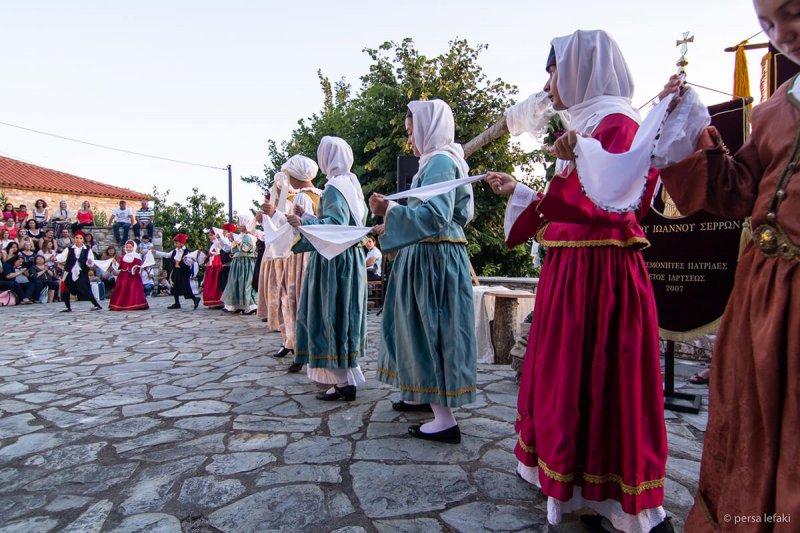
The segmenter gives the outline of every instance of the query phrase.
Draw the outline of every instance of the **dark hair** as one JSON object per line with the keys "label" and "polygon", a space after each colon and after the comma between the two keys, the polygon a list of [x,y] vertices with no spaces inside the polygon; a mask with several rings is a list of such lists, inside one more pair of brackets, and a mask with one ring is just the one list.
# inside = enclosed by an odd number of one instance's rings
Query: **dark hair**
{"label": "dark hair", "polygon": [[411,119],[413,118],[413,114],[410,108],[408,108],[407,111],[405,118],[407,119]]}
{"label": "dark hair", "polygon": [[12,265],[18,260],[23,260],[23,258],[21,255],[17,254],[14,255],[8,258],[8,260],[6,262]]}
{"label": "dark hair", "polygon": [[35,207],[41,202],[43,207],[45,208],[49,207],[44,199],[37,199],[34,206]]}
{"label": "dark hair", "polygon": [[84,240],[85,242],[89,240],[91,240],[91,242],[94,242],[94,238],[92,233],[86,232],[85,231]]}
{"label": "dark hair", "polygon": [[34,258],[34,264],[38,259],[42,259],[43,262],[45,262],[45,260],[44,256],[36,254]]}
{"label": "dark hair", "polygon": [[38,229],[38,224],[35,219],[28,219],[26,222],[27,229],[31,229],[30,226],[31,223],[35,224],[34,225],[33,229]]}
{"label": "dark hair", "polygon": [[10,250],[11,246],[16,246],[17,248],[17,250],[19,250],[19,246],[17,242],[13,241],[7,244],[5,250],[7,252]]}
{"label": "dark hair", "polygon": [[6,203],[4,207],[4,209],[5,211],[7,207],[10,207],[10,211],[8,212],[14,213],[15,211],[14,207],[12,203]]}
{"label": "dark hair", "polygon": [[114,250],[115,254],[117,250],[116,249],[113,245],[111,245],[106,248],[105,253],[108,254],[109,250]]}
{"label": "dark hair", "polygon": [[27,209],[27,206],[24,204],[20,204],[18,209],[22,209],[23,208]]}
{"label": "dark hair", "polygon": [[147,233],[146,233],[140,238],[150,240],[151,238],[149,234]]}

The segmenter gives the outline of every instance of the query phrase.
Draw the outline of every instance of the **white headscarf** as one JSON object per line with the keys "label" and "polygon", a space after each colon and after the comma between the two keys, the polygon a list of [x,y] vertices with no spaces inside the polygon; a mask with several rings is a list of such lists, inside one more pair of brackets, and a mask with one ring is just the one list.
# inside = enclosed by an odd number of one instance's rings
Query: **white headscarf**
{"label": "white headscarf", "polygon": [[316,162],[309,158],[300,154],[296,154],[288,159],[281,168],[281,171],[298,180],[306,182],[312,182],[317,173],[319,168]]}
{"label": "white headscarf", "polygon": [[255,230],[256,225],[256,221],[254,217],[249,213],[237,213],[238,224],[245,227],[248,232],[252,234]]}
{"label": "white headscarf", "polygon": [[330,186],[335,187],[344,197],[350,210],[355,225],[363,225],[366,220],[367,207],[364,199],[364,195],[357,177],[350,170],[354,161],[352,149],[347,142],[338,137],[326,136],[321,139],[317,152],[320,168],[327,178],[326,188]]}
{"label": "white headscarf", "polygon": [[[275,207],[277,212],[285,212],[288,195],[295,190],[291,187],[288,175],[283,172],[277,172],[274,177],[274,182],[270,192],[271,204]],[[278,193],[278,189],[280,189],[280,193]]]}
{"label": "white headscarf", "polygon": [[551,42],[555,55],[558,75],[557,88],[562,102],[567,108],[567,117],[570,129],[574,129],[591,134],[595,127],[607,116],[613,114],[623,114],[640,124],[641,120],[638,111],[632,107],[631,103],[634,87],[631,75],[623,56],[616,42],[603,30],[587,31],[579,30],[568,36],[555,38]]}
{"label": "white headscarf", "polygon": [[[428,101],[413,101],[409,103],[408,107],[412,114],[414,140],[420,153],[419,169],[413,180],[418,179],[425,167],[434,155],[444,155],[448,157],[456,164],[458,171],[458,178],[464,178],[468,176],[469,167],[464,157],[464,152],[461,145],[454,142],[455,134],[455,125],[452,111],[449,105],[441,100],[435,99]],[[474,206],[473,193],[471,185],[464,186],[470,197],[468,208],[467,223],[474,217]]]}
{"label": "white headscarf", "polygon": [[142,258],[140,254],[136,252],[136,244],[134,240],[129,240],[124,243],[123,250],[124,251],[124,247],[129,243],[133,244],[134,251],[129,253],[125,251],[122,258],[125,262],[130,263],[135,259],[140,259]]}

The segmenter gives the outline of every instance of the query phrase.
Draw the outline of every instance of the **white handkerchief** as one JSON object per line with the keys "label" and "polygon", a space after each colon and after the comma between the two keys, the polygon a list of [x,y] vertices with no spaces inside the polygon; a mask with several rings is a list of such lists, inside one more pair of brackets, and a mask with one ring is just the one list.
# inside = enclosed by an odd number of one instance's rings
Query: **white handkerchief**
{"label": "white handkerchief", "polygon": [[299,226],[299,230],[322,256],[329,260],[334,258],[353,245],[361,241],[372,229],[372,227],[360,226],[325,225],[316,225]]}
{"label": "white handkerchief", "polygon": [[276,212],[272,218],[266,217],[262,218],[263,235],[262,239],[266,246],[272,247],[272,257],[286,257],[290,252],[294,238],[294,232],[292,226],[288,224],[284,214]]}
{"label": "white handkerchief", "polygon": [[425,202],[436,196],[449,192],[461,186],[468,185],[474,182],[482,180],[485,176],[485,174],[475,176],[471,176],[420,187],[386,196],[386,200],[396,200],[413,197]]}

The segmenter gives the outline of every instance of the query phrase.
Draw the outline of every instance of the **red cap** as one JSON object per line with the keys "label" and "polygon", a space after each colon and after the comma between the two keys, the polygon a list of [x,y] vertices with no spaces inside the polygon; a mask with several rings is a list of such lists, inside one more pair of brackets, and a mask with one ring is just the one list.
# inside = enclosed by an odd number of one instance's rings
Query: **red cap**
{"label": "red cap", "polygon": [[82,231],[82,230],[78,230],[74,232],[73,236],[80,236],[85,238],[85,232]]}
{"label": "red cap", "polygon": [[222,229],[225,231],[231,232],[235,232],[236,230],[236,225],[232,223],[224,223]]}
{"label": "red cap", "polygon": [[180,244],[185,245],[187,241],[188,237],[188,235],[184,234],[176,234],[173,239],[173,241],[179,242]]}

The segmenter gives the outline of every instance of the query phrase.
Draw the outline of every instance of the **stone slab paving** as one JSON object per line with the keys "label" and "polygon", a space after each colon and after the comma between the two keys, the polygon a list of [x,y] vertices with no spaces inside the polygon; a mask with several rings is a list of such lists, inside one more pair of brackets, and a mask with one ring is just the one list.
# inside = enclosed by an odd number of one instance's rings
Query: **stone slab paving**
{"label": "stone slab paving", "polygon": [[[3,308],[0,315],[6,329],[0,349],[0,533],[59,532],[222,532],[239,533],[263,531],[380,532],[582,531],[575,516],[555,528],[546,524],[546,499],[515,475],[514,424],[517,388],[511,368],[480,364],[478,401],[457,412],[464,437],[460,447],[412,440],[405,435],[408,424],[424,420],[425,415],[392,411],[393,390],[376,382],[375,354],[380,338],[380,317],[369,314],[369,352],[363,366],[368,380],[354,403],[322,403],[313,397],[319,389],[304,376],[285,373],[290,361],[271,357],[281,344],[277,333],[266,333],[266,325],[255,317],[231,316],[204,309],[165,310],[171,299],[156,298],[149,311],[128,313],[92,312],[81,302],[72,314],[62,314],[59,304]],[[665,506],[680,530],[696,490],[703,433],[707,418],[705,411],[697,416],[667,412],[670,444]],[[676,370],[679,381],[700,368],[694,363],[681,363]],[[706,395],[706,388],[682,387]]]}

